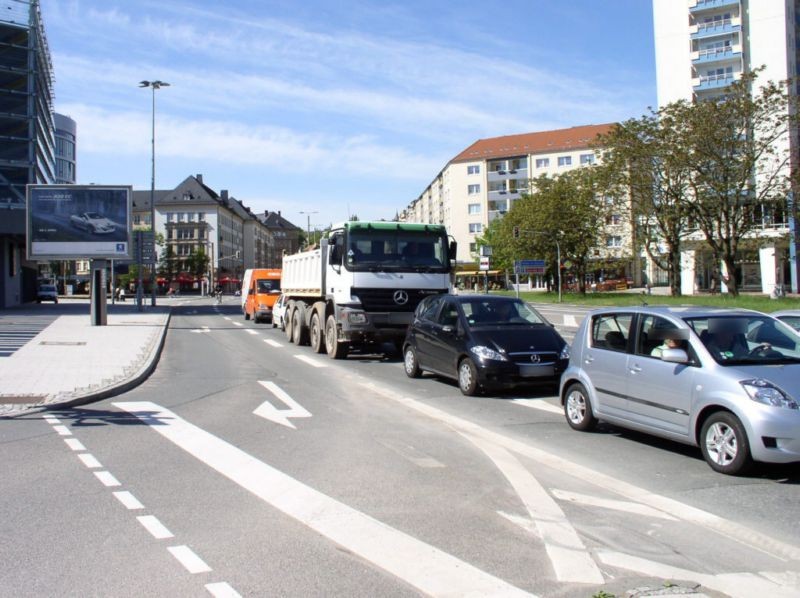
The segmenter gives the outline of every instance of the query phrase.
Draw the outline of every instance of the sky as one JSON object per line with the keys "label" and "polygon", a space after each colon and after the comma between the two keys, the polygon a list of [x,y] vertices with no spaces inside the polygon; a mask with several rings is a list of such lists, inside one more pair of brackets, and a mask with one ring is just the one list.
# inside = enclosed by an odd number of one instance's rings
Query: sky
{"label": "sky", "polygon": [[152,90],[138,87],[141,80],[160,80],[171,84],[155,92],[155,188],[172,189],[188,176],[202,173],[205,184],[218,192],[223,188],[255,212],[278,211],[296,226],[318,228],[356,216],[362,220],[391,219],[417,198],[453,157],[480,138],[620,121],[641,116],[657,104],[651,0],[501,0],[190,0],[42,0],[42,12],[55,72],[55,110],[77,121],[77,184],[131,184],[137,191],[151,188]]}

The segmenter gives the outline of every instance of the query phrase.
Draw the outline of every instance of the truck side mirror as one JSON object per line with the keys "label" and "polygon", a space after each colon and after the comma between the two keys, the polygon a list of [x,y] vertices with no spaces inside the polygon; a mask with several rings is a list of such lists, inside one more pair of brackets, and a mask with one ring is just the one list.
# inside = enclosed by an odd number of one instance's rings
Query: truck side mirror
{"label": "truck side mirror", "polygon": [[341,246],[339,238],[334,238],[329,246],[329,263],[332,265],[340,265],[342,256],[341,255]]}
{"label": "truck side mirror", "polygon": [[448,256],[449,260],[456,260],[457,256],[457,242],[452,240],[449,244],[448,249]]}

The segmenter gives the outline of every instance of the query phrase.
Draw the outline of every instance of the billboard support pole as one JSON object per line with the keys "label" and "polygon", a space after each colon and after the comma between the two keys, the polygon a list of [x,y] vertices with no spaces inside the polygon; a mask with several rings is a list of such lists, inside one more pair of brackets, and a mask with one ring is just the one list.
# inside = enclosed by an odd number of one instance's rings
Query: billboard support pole
{"label": "billboard support pole", "polygon": [[91,260],[91,294],[90,298],[91,310],[91,326],[103,326],[107,325],[107,301],[105,283],[106,260],[98,260]]}

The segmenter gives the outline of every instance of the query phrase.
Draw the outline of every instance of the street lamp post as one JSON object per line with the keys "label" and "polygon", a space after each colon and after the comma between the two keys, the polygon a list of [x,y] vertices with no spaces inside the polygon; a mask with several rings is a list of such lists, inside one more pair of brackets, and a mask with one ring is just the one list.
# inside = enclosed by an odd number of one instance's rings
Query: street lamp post
{"label": "street lamp post", "polygon": [[309,247],[311,245],[310,240],[310,216],[314,214],[318,214],[320,212],[316,211],[300,211],[299,214],[303,214],[307,215],[307,243]]}
{"label": "street lamp post", "polygon": [[151,305],[156,306],[157,287],[156,278],[155,221],[155,208],[154,201],[155,179],[155,90],[171,85],[166,82],[158,80],[150,81],[140,81],[139,87],[144,88],[148,87],[152,89],[152,117],[151,140],[151,192],[150,196],[151,212],[151,229],[153,237],[153,241],[151,260],[151,286],[152,292]]}

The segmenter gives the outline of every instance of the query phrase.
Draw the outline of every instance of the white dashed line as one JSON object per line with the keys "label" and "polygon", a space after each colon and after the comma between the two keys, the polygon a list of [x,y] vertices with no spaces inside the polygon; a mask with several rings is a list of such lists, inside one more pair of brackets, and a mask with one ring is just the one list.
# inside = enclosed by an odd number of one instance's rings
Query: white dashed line
{"label": "white dashed line", "polygon": [[188,572],[194,574],[208,572],[212,569],[186,545],[168,547],[169,552],[186,568]]}
{"label": "white dashed line", "polygon": [[259,333],[258,331],[251,329],[246,329],[246,332],[252,335],[258,335]]}
{"label": "white dashed line", "polygon": [[237,322],[233,321],[235,322],[231,322],[235,325],[240,327],[244,325],[240,322]]}
{"label": "white dashed line", "polygon": [[273,347],[280,348],[284,345],[272,339],[264,339],[264,342]]}
{"label": "white dashed line", "polygon": [[220,582],[218,583],[214,583],[206,584],[205,587],[215,598],[241,598],[241,595],[237,592],[226,582]]}
{"label": "white dashed line", "polygon": [[85,446],[76,438],[65,438],[64,440],[71,450],[76,451],[82,451],[86,450]]}
{"label": "white dashed line", "polygon": [[233,319],[229,318],[231,317],[225,316],[222,318],[228,321],[230,321]]}
{"label": "white dashed line", "polygon": [[121,484],[110,472],[106,471],[102,471],[98,472],[94,472],[95,476],[107,487],[120,486]]}
{"label": "white dashed line", "polygon": [[93,455],[88,453],[80,454],[79,453],[78,457],[84,464],[88,468],[99,468],[103,466],[100,463]]}
{"label": "white dashed line", "polygon": [[511,402],[516,404],[560,415],[564,414],[564,410],[549,403],[542,399],[513,399]]}
{"label": "white dashed line", "polygon": [[323,368],[328,367],[328,365],[308,356],[304,355],[295,355],[294,357],[314,367],[319,368]]}
{"label": "white dashed line", "polygon": [[144,528],[156,539],[160,539],[173,538],[174,536],[155,516],[149,515],[144,516],[138,516],[137,519]]}
{"label": "white dashed line", "polygon": [[54,416],[50,415],[45,415],[43,418],[46,422],[50,424],[55,425],[60,423],[60,420]]}
{"label": "white dashed line", "polygon": [[54,425],[53,430],[57,432],[59,435],[64,436],[71,436],[72,432],[65,426],[61,425]]}
{"label": "white dashed line", "polygon": [[134,495],[127,491],[119,491],[112,493],[127,509],[132,510],[144,509],[144,506]]}

